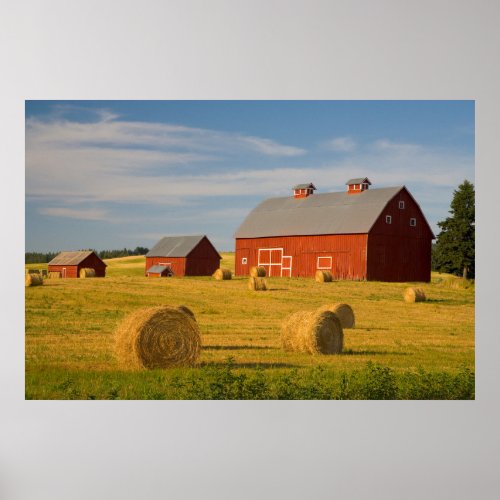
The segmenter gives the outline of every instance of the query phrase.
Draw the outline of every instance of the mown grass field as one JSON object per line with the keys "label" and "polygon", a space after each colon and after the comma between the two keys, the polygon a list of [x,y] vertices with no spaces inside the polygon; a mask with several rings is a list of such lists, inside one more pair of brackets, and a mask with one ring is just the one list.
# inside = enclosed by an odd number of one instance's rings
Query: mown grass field
{"label": "mown grass field", "polygon": [[[154,279],[144,278],[144,257],[129,257],[109,260],[105,279],[48,279],[42,287],[25,288],[26,340],[25,349],[26,399],[73,399],[130,398],[134,399],[221,398],[321,398],[354,399],[413,398],[473,398],[474,348],[474,288],[454,289],[441,284],[442,276],[433,273],[432,283],[422,285],[428,297],[428,302],[408,304],[403,301],[402,293],[408,283],[350,282],[316,283],[313,279],[267,278],[269,290],[265,292],[252,292],[247,289],[247,278],[234,278],[229,281],[216,281],[209,277]],[[139,307],[185,304],[194,311],[203,336],[203,348],[198,367],[192,368],[131,372],[120,366],[115,358],[113,333],[118,322],[128,313]],[[321,356],[284,352],[280,346],[280,322],[289,314],[298,310],[312,310],[322,305],[337,302],[348,302],[356,313],[356,328],[344,331],[344,351],[341,355]],[[222,266],[234,269],[234,254],[224,254]],[[35,264],[26,267],[42,269],[47,265]],[[433,385],[434,392],[424,392]]]}

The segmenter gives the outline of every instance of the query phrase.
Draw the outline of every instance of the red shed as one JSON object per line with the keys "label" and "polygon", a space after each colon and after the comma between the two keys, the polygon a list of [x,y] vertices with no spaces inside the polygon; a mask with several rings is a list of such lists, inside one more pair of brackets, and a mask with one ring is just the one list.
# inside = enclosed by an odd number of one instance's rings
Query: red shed
{"label": "red shed", "polygon": [[267,199],[257,206],[246,218],[236,232],[236,275],[248,275],[251,266],[265,266],[268,276],[297,277],[313,276],[317,270],[330,270],[336,279],[394,281],[430,281],[431,265],[431,247],[434,235],[420,207],[405,186],[370,189],[371,183],[366,177],[348,180],[346,192],[313,194],[314,184],[302,184],[294,187],[294,196]]}
{"label": "red shed", "polygon": [[104,277],[107,265],[92,251],[72,251],[68,252],[61,252],[53,259],[48,264],[48,272],[61,272],[62,277],[71,278],[79,278],[80,269],[85,268],[90,268],[94,269],[97,277]]}
{"label": "red shed", "polygon": [[[167,275],[182,276],[207,276],[211,275],[219,268],[221,257],[213,245],[205,235],[199,235],[195,236],[171,236],[162,238],[146,255],[145,276],[163,276]],[[165,268],[158,274],[158,266]]]}

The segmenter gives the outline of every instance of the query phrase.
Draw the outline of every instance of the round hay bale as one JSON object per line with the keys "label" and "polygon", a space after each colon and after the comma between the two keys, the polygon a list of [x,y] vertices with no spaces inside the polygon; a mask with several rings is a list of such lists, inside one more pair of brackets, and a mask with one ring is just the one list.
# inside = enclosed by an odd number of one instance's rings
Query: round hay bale
{"label": "round hay bale", "polygon": [[322,306],[317,310],[321,311],[331,311],[339,318],[341,325],[343,329],[349,329],[355,327],[355,317],[354,312],[351,306],[347,304],[343,303],[338,303],[334,304]]}
{"label": "round hay bale", "polygon": [[146,368],[150,369],[183,366],[192,366],[199,357],[201,346],[201,339],[198,324],[189,314],[174,307],[162,306],[137,310],[125,318],[119,325],[115,333],[116,345],[116,355],[122,365],[134,368]]}
{"label": "round hay bale", "polygon": [[332,282],[333,280],[333,276],[331,272],[329,271],[317,270],[315,276],[316,283],[317,282]]}
{"label": "round hay bale", "polygon": [[222,268],[220,268],[216,270],[212,276],[217,280],[229,280],[233,277],[232,276],[231,270]]}
{"label": "round hay bale", "polygon": [[426,299],[425,293],[424,293],[423,289],[419,288],[409,287],[410,288],[406,288],[403,294],[404,300],[409,303],[425,301]]}
{"label": "round hay bale", "polygon": [[88,278],[95,277],[96,275],[96,273],[94,269],[92,268],[81,268],[79,273],[79,277],[82,278]]}
{"label": "round hay bale", "polygon": [[43,285],[43,279],[41,275],[40,274],[28,273],[29,274],[25,274],[25,287],[38,286]]}
{"label": "round hay bale", "polygon": [[248,286],[249,290],[256,291],[263,291],[267,290],[267,284],[265,279],[260,277],[250,277],[249,280]]}
{"label": "round hay bale", "polygon": [[255,266],[250,268],[250,276],[253,277],[257,278],[258,277],[262,278],[266,276],[266,271],[264,267],[260,266]]}
{"label": "round hay bale", "polygon": [[292,314],[283,321],[281,329],[281,338],[282,346],[285,350],[303,352],[313,354],[337,354],[342,352],[343,344],[343,330],[339,319],[335,314],[330,311],[299,311]]}
{"label": "round hay bale", "polygon": [[62,277],[62,275],[60,271],[52,271],[48,273],[48,278],[51,279],[57,279]]}
{"label": "round hay bale", "polygon": [[178,310],[186,314],[192,318],[192,319],[196,320],[195,316],[192,310],[186,306],[185,305],[181,305],[177,307]]}

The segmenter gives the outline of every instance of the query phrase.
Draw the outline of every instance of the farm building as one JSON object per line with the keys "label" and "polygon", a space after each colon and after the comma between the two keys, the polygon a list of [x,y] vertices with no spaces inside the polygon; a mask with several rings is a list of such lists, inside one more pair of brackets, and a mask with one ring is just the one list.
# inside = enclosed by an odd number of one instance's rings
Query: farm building
{"label": "farm building", "polygon": [[221,257],[213,245],[205,235],[200,235],[196,236],[172,236],[162,238],[146,255],[145,276],[157,277],[171,275],[176,276],[210,276],[219,268]]}
{"label": "farm building", "polygon": [[372,189],[368,178],[358,178],[347,181],[347,191],[319,194],[314,194],[315,186],[311,184],[301,184],[293,188],[293,196],[267,199],[258,205],[246,218],[235,233],[236,243],[235,275],[248,275],[251,266],[264,266],[268,276],[297,277],[314,276],[317,270],[330,270],[335,279],[395,281],[430,281],[431,265],[431,247],[434,235],[420,207],[405,186]]}
{"label": "farm building", "polygon": [[80,274],[80,270],[84,268],[90,268],[95,270],[96,277],[104,277],[107,265],[92,251],[72,251],[68,252],[61,252],[53,259],[48,264],[48,272],[61,272],[61,277],[72,278],[78,278]]}

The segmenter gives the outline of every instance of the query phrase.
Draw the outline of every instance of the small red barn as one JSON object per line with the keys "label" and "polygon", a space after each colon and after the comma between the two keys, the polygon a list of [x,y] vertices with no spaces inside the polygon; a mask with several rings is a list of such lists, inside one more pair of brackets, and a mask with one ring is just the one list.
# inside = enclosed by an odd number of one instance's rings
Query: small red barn
{"label": "small red barn", "polygon": [[162,238],[146,255],[145,276],[162,276],[166,275],[181,276],[208,276],[213,274],[220,266],[221,257],[213,245],[205,235],[199,235],[195,236],[171,236]]}
{"label": "small red barn", "polygon": [[330,270],[336,279],[392,281],[396,282],[417,281],[430,282],[431,264],[431,247],[434,235],[420,207],[405,186],[370,189],[371,183],[366,177],[348,180],[346,192],[314,194],[314,184],[303,184],[294,187],[294,196],[267,199],[257,206],[247,217],[235,233],[236,243],[235,275],[248,275],[251,266],[265,266],[268,276],[297,277],[314,276],[317,270]]}
{"label": "small red barn", "polygon": [[72,251],[68,252],[61,252],[53,259],[48,264],[48,272],[61,272],[61,277],[72,278],[79,278],[80,269],[85,268],[91,268],[95,270],[96,277],[104,277],[107,265],[98,257],[94,251]]}

